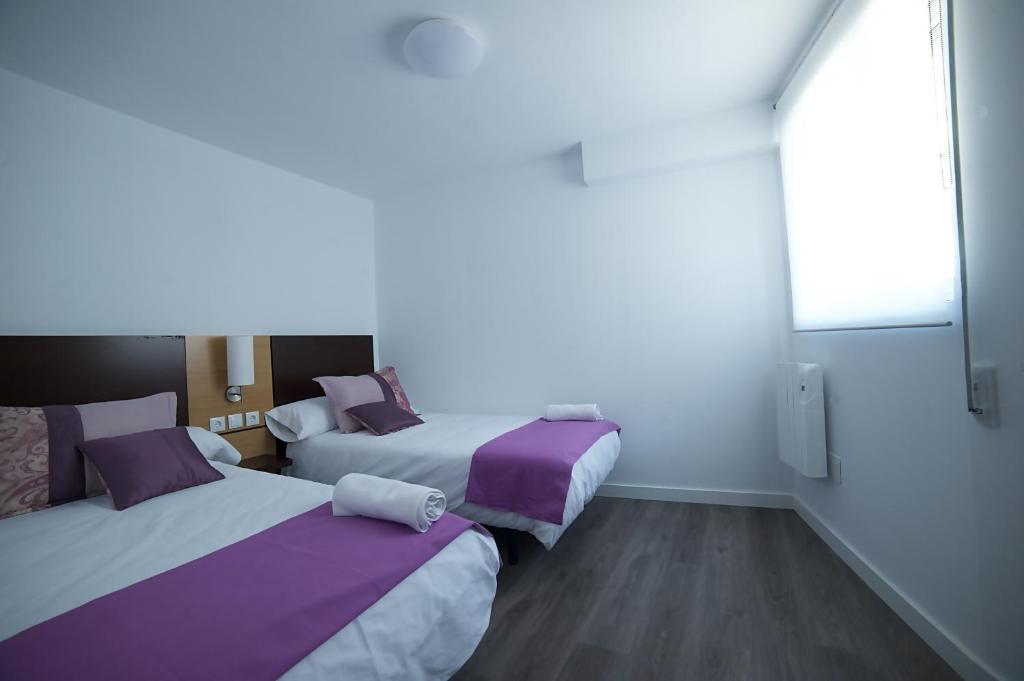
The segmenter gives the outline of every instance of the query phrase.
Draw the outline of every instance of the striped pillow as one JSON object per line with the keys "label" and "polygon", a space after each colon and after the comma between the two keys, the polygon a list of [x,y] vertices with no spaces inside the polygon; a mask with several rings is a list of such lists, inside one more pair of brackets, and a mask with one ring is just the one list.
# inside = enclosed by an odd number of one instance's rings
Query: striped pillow
{"label": "striped pillow", "polygon": [[81,419],[76,408],[72,406],[48,407],[0,407],[0,519],[42,509],[84,497],[84,460],[75,447],[83,440]]}
{"label": "striped pillow", "polygon": [[351,433],[364,429],[363,425],[346,412],[349,408],[376,402],[388,402],[411,414],[413,413],[406,395],[399,382],[394,367],[386,367],[376,372],[359,376],[320,377],[313,379],[320,384],[329,400],[338,429],[344,433]]}
{"label": "striped pillow", "polygon": [[169,392],[136,399],[67,406],[25,407],[0,407],[0,518],[18,515],[83,498],[88,494],[101,494],[106,491],[92,464],[86,462],[78,448],[86,440],[123,435],[175,426],[177,398],[175,393]]}
{"label": "striped pillow", "polygon": [[391,366],[386,366],[374,372],[386,381],[390,387],[394,395],[397,406],[410,413],[414,413],[409,401],[403,388],[399,381],[395,368]]}

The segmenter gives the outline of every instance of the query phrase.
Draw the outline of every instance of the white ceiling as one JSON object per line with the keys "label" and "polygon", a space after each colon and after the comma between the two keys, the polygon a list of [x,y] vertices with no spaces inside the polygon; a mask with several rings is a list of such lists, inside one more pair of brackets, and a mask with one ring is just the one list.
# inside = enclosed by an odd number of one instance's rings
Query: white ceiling
{"label": "white ceiling", "polygon": [[[772,95],[832,0],[434,0],[0,0],[0,66],[98,103],[207,142],[362,195],[379,198],[414,185],[473,175],[489,168],[532,160],[569,148],[582,139],[657,124],[760,100]],[[446,81],[417,76],[401,60],[401,41],[417,21],[437,16],[457,19],[472,28],[488,49],[481,69],[466,79]]]}

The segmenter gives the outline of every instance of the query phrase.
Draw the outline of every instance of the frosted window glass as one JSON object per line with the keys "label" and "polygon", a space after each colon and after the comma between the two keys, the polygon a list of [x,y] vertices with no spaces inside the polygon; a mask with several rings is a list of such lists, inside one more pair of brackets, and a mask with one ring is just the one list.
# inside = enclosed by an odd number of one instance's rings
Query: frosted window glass
{"label": "frosted window glass", "polygon": [[957,267],[953,197],[943,165],[948,163],[945,85],[935,80],[929,0],[873,0],[851,9],[842,33],[815,63],[795,96],[780,113],[780,140],[791,278],[794,327],[799,330],[947,322],[952,319]]}

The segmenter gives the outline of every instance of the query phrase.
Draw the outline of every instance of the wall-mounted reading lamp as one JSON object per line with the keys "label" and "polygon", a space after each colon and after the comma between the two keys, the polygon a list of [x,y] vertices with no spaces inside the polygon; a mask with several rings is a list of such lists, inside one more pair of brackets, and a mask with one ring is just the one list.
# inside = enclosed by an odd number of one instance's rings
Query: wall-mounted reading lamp
{"label": "wall-mounted reading lamp", "polygon": [[227,361],[227,378],[228,388],[224,394],[228,402],[239,402],[242,398],[242,386],[254,385],[254,363],[253,336],[230,336],[226,337]]}

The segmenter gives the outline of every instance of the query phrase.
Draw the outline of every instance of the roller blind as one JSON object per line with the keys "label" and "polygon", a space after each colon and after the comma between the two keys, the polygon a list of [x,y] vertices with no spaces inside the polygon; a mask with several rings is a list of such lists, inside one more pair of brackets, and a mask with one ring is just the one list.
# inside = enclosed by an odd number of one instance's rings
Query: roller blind
{"label": "roller blind", "polygon": [[794,329],[813,330],[949,323],[953,319],[957,270],[954,199],[950,186],[949,132],[941,0],[847,0],[841,4],[777,105],[791,282]]}

